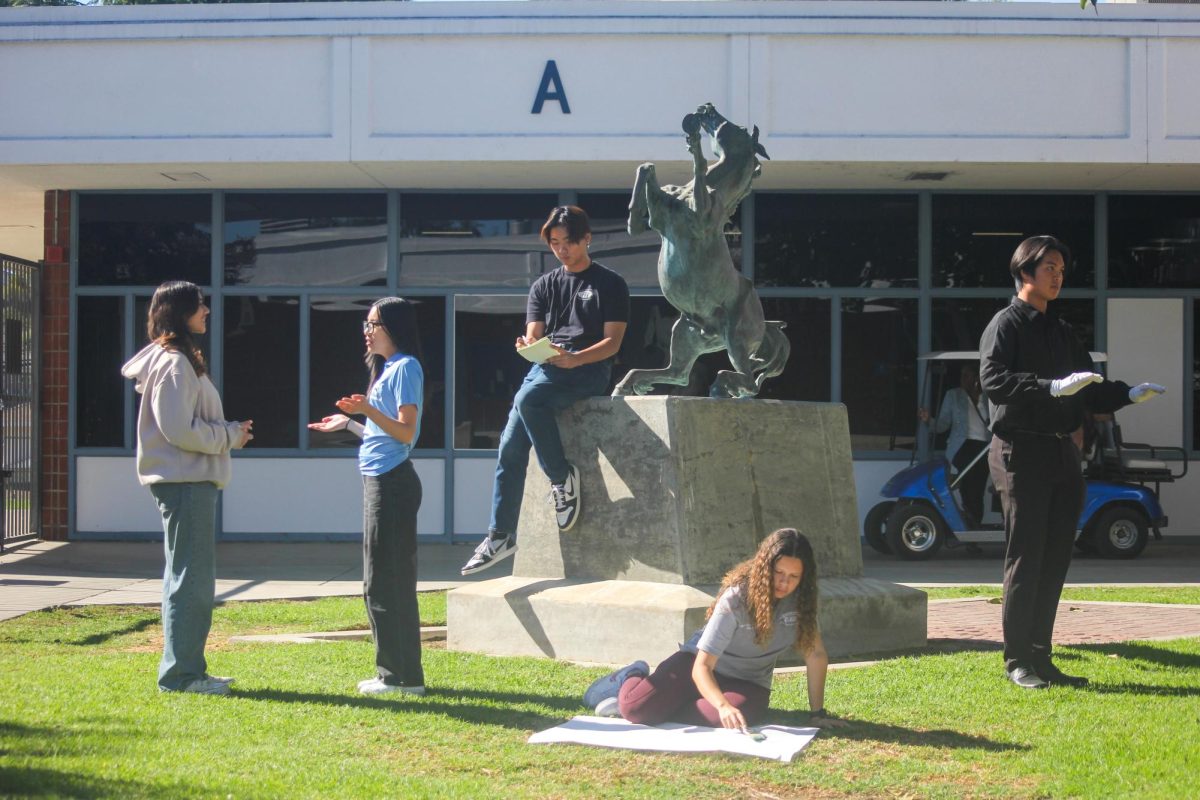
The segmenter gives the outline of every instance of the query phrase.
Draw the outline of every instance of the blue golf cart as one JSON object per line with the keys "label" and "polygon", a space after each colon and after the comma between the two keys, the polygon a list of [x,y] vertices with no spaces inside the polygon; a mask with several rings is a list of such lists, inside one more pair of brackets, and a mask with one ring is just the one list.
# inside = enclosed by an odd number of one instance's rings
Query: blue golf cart
{"label": "blue golf cart", "polygon": [[[1110,558],[1134,559],[1147,546],[1151,530],[1157,540],[1169,521],[1159,502],[1160,485],[1182,478],[1189,468],[1186,450],[1178,447],[1160,447],[1122,441],[1119,426],[1110,418],[1097,418],[1085,455],[1086,497],[1078,524],[1077,549]],[[969,470],[987,469],[986,448],[956,476],[945,458],[939,456],[915,464],[916,444],[910,466],[894,475],[880,490],[884,500],[872,508],[864,519],[864,538],[876,551],[909,560],[928,560],[944,546],[963,544],[974,547],[980,542],[1003,541],[1003,525],[998,522],[984,522],[969,526],[955,489]],[[946,362],[978,361],[978,354],[968,351],[936,352],[919,358],[929,363],[923,388],[938,384],[932,396],[941,399]],[[1092,353],[1095,362],[1106,362],[1105,354]]]}

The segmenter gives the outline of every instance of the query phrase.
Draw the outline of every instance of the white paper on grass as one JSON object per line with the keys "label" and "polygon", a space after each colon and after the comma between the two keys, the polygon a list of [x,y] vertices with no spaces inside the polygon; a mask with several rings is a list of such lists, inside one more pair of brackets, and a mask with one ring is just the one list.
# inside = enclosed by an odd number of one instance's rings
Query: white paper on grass
{"label": "white paper on grass", "polygon": [[622,719],[590,716],[576,716],[564,724],[531,735],[527,742],[535,744],[569,743],[643,751],[678,752],[724,752],[789,762],[819,733],[819,728],[797,728],[774,725],[767,725],[754,729],[767,737],[760,742],[740,732],[726,729],[670,723],[654,726],[635,724]]}
{"label": "white paper on grass", "polygon": [[548,337],[543,337],[532,344],[523,346],[517,348],[517,353],[527,360],[534,363],[541,363],[559,354]]}

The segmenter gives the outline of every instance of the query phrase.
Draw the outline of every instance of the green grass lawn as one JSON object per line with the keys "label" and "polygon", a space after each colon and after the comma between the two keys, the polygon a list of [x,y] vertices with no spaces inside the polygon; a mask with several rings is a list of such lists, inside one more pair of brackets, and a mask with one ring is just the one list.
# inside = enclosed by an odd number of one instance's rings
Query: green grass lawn
{"label": "green grass lawn", "polygon": [[[849,728],[823,733],[791,764],[718,756],[655,755],[569,746],[526,745],[527,735],[583,712],[578,697],[600,670],[543,660],[476,656],[427,647],[424,657],[429,694],[424,698],[370,699],[355,694],[355,681],[371,674],[372,646],[364,641],[292,645],[229,642],[230,634],[363,627],[364,617],[358,598],[334,598],[308,602],[229,603],[217,609],[208,653],[212,673],[238,677],[232,697],[158,694],[154,682],[161,632],[154,608],[92,607],[38,612],[0,624],[0,796],[284,798],[321,797],[641,798],[924,797],[1194,797],[1200,795],[1200,639],[1059,648],[1063,668],[1093,678],[1090,689],[1024,692],[1003,681],[998,653],[971,652],[906,657],[830,673],[826,706],[854,720]],[[778,679],[772,701],[775,722],[803,725],[807,720],[803,675]],[[422,594],[422,619],[431,624],[444,621],[444,595]],[[1159,598],[1156,592],[1129,590],[1128,600]]]}

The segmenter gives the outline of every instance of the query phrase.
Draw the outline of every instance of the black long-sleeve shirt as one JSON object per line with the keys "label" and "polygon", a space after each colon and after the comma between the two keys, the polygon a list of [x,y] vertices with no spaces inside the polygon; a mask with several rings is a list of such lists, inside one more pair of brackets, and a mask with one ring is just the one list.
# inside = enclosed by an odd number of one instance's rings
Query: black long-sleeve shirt
{"label": "black long-sleeve shirt", "polygon": [[1082,426],[1085,408],[1096,413],[1109,413],[1129,404],[1129,386],[1124,382],[1107,380],[1089,385],[1074,395],[1055,398],[1050,395],[1051,381],[1074,373],[1096,371],[1090,356],[1068,325],[1055,315],[1043,313],[1016,296],[1010,305],[997,313],[984,331],[980,343],[980,382],[991,406],[992,431],[1003,440],[1020,433],[1068,435]]}

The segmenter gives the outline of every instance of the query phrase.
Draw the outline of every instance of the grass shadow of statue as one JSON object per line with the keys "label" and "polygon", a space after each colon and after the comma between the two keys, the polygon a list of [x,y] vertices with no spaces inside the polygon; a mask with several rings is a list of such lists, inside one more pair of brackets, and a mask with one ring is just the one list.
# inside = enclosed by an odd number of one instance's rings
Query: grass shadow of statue
{"label": "grass shadow of statue", "polygon": [[[770,159],[759,141],[757,126],[752,133],[728,121],[709,102],[683,118],[682,125],[693,164],[693,179],[685,186],[659,185],[653,163],[642,164],[638,169],[630,203],[627,229],[632,236],[651,228],[663,237],[658,263],[658,279],[665,298],[681,313],[671,333],[670,362],[665,369],[632,369],[614,390],[613,395],[647,394],[657,384],[687,385],[694,362],[703,354],[727,350],[733,370],[720,370],[708,393],[713,397],[736,398],[756,396],[765,379],[781,374],[790,354],[790,343],[782,332],[783,322],[765,321],[762,304],[750,280],[735,271],[723,228],[740,202],[748,195],[752,181],[762,172],[758,157]],[[701,145],[701,130],[708,134],[717,162],[709,167]]]}

